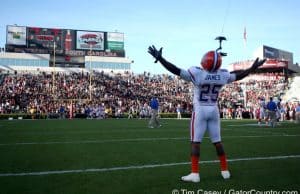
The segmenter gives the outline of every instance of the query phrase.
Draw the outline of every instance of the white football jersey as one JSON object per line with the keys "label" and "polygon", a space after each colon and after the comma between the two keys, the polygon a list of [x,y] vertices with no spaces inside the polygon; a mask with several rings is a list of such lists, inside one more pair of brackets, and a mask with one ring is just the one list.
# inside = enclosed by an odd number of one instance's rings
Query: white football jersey
{"label": "white football jersey", "polygon": [[184,80],[193,82],[194,88],[194,93],[193,100],[194,108],[201,105],[209,106],[213,105],[217,105],[218,96],[220,90],[225,84],[230,83],[236,80],[236,76],[235,74],[231,74],[225,69],[219,69],[218,71],[214,72],[210,72],[206,71],[199,67],[194,66],[186,70],[181,69],[180,76]]}
{"label": "white football jersey", "polygon": [[266,104],[265,100],[260,100],[259,103],[260,109],[262,110],[266,109]]}

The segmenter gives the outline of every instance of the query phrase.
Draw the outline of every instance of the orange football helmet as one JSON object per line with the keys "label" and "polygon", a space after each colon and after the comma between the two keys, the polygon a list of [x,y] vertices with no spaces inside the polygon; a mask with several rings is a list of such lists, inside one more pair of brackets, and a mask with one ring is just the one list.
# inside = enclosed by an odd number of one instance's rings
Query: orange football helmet
{"label": "orange football helmet", "polygon": [[221,67],[222,62],[222,58],[221,54],[216,51],[209,51],[202,57],[201,64],[202,68],[206,70],[207,71],[211,72],[216,71]]}

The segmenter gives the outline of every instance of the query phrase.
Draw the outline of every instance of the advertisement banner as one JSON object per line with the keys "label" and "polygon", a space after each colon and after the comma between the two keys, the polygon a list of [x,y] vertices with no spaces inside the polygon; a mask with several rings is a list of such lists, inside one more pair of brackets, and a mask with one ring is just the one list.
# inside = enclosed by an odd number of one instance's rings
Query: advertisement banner
{"label": "advertisement banner", "polygon": [[75,31],[73,30],[67,29],[69,30],[63,30],[63,48],[65,52],[72,51],[70,50],[75,50]]}
{"label": "advertisement banner", "polygon": [[124,50],[124,35],[123,33],[113,32],[107,32],[107,49],[112,50]]}
{"label": "advertisement banner", "polygon": [[18,26],[7,26],[7,37],[6,44],[13,45],[26,45],[26,27]]}
{"label": "advertisement banner", "polygon": [[109,42],[108,40],[107,45],[107,49],[114,51],[124,50],[124,42]]}
{"label": "advertisement banner", "polygon": [[124,33],[114,32],[107,32],[107,41],[120,42],[124,42]]}
{"label": "advertisement banner", "polygon": [[104,50],[104,32],[83,31],[82,31],[77,31],[76,34],[76,49],[83,50]]}

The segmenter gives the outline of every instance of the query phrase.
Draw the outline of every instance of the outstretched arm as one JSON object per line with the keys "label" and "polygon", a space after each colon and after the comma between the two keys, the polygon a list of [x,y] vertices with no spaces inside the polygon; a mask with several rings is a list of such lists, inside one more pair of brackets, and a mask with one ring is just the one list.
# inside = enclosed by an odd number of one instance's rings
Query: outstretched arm
{"label": "outstretched arm", "polygon": [[162,48],[160,48],[159,52],[155,47],[155,46],[154,45],[150,46],[149,45],[148,52],[149,53],[156,59],[155,64],[158,61],[169,71],[174,74],[180,76],[180,70],[181,72],[180,68],[177,67],[173,64],[169,62],[165,59],[162,56]]}
{"label": "outstretched arm", "polygon": [[236,81],[239,80],[243,79],[245,77],[250,74],[250,73],[255,71],[257,68],[261,66],[265,63],[266,59],[260,60],[258,59],[260,58],[256,58],[256,59],[250,68],[247,69],[241,72],[237,73],[236,74]]}

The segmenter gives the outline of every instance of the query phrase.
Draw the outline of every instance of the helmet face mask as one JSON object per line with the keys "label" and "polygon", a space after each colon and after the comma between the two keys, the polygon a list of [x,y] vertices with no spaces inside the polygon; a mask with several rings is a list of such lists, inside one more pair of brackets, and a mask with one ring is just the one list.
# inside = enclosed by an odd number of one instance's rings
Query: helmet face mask
{"label": "helmet face mask", "polygon": [[201,64],[202,68],[207,71],[212,72],[216,71],[220,68],[222,63],[222,59],[221,54],[216,51],[209,51],[202,57]]}

